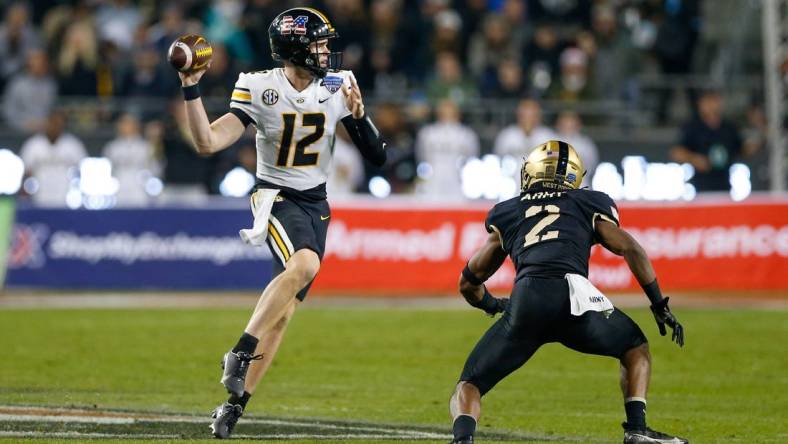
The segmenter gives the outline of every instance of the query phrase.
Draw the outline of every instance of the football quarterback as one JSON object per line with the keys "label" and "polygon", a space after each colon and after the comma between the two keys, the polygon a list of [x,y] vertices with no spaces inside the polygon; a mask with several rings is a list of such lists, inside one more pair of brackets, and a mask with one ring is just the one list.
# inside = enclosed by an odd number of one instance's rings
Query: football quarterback
{"label": "football quarterback", "polygon": [[249,125],[255,127],[257,158],[256,181],[251,198],[254,228],[241,231],[241,238],[253,245],[268,245],[274,256],[273,278],[263,292],[238,342],[223,357],[221,382],[230,394],[229,399],[214,410],[211,428],[215,438],[228,438],[260,380],[269,368],[296,307],[304,298],[321,265],[331,213],[326,198],[326,181],[329,173],[337,124],[341,122],[364,157],[379,167],[386,161],[385,145],[365,109],[361,94],[352,72],[340,70],[341,53],[330,51],[330,42],[339,35],[326,15],[315,9],[303,7],[286,10],[273,19],[268,31],[272,57],[284,66],[274,69],[240,74],[230,98],[229,111],[211,123],[200,98],[199,80],[207,68],[191,73],[180,72],[189,125],[196,149],[201,154],[212,154],[224,149],[239,139]]}

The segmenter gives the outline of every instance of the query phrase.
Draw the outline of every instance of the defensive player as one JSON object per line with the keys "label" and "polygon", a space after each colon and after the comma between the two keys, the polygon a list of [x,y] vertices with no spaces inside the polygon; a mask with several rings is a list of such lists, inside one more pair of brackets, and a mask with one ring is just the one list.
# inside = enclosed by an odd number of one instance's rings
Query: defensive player
{"label": "defensive player", "polygon": [[[257,180],[252,199],[252,210],[257,216],[261,205],[270,205],[270,219],[255,222],[263,224],[262,234],[275,256],[274,277],[262,294],[248,323],[236,345],[224,357],[222,382],[230,394],[229,399],[213,411],[212,433],[218,438],[228,438],[259,381],[270,366],[298,302],[303,300],[320,267],[330,216],[325,183],[330,169],[336,125],[341,121],[363,156],[379,167],[386,161],[385,145],[365,110],[359,89],[351,72],[338,70],[342,54],[329,51],[329,41],[339,36],[325,14],[311,8],[294,8],[283,12],[274,19],[269,28],[269,38],[273,58],[283,63],[283,68],[240,74],[232,94],[229,112],[213,122],[209,121],[199,95],[198,82],[205,71],[181,75],[189,125],[197,152],[211,155],[237,141],[249,124],[256,127]],[[280,191],[267,202],[263,197],[275,189]]]}
{"label": "defensive player", "polygon": [[[486,332],[467,359],[460,380],[450,401],[450,410],[453,420],[454,443],[472,443],[476,425],[481,411],[481,397],[505,377],[521,366],[545,343],[557,342],[581,352],[618,358],[621,365],[620,382],[625,404],[624,443],[688,443],[683,439],[652,430],[646,426],[646,394],[650,376],[650,355],[646,338],[638,326],[625,314],[616,308],[587,281],[590,248],[597,242],[615,254],[622,255],[651,302],[651,308],[662,336],[666,334],[665,324],[672,328],[672,339],[681,347],[684,342],[683,328],[668,308],[668,298],[662,297],[652,266],[642,247],[619,226],[617,207],[610,197],[601,192],[579,189],[585,172],[582,162],[570,144],[553,140],[540,145],[527,157],[521,170],[522,188],[520,196],[497,204],[487,215],[486,227],[490,235],[484,245],[471,258],[460,277],[460,291],[469,303],[492,314],[503,311],[503,316]],[[508,301],[492,297],[483,284],[501,265],[508,253],[517,269],[514,288]]]}

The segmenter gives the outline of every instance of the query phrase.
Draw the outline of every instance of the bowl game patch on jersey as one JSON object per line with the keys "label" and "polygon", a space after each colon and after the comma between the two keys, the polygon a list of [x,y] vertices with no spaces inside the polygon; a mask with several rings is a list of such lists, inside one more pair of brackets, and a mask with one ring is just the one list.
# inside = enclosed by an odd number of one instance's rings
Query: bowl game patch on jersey
{"label": "bowl game patch on jersey", "polygon": [[343,82],[342,77],[336,76],[327,76],[322,80],[321,85],[326,87],[327,90],[333,94],[337,92],[340,88]]}

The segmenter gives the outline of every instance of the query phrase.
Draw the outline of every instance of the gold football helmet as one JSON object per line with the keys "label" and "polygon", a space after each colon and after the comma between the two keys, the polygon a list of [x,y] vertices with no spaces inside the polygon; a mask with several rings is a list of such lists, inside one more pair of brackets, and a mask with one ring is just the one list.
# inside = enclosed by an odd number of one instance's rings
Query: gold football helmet
{"label": "gold football helmet", "polygon": [[521,191],[526,191],[529,187],[538,182],[543,182],[546,187],[561,189],[578,189],[586,172],[582,161],[574,148],[566,142],[555,140],[550,140],[534,148],[525,160],[521,170]]}

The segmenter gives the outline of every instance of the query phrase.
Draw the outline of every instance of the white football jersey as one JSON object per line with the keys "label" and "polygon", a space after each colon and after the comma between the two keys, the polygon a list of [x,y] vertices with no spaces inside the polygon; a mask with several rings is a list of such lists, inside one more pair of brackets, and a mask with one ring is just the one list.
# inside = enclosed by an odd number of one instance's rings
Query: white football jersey
{"label": "white football jersey", "polygon": [[283,67],[264,71],[241,73],[232,94],[230,106],[243,111],[253,120],[256,127],[257,177],[271,183],[299,190],[314,188],[326,182],[331,164],[336,125],[343,118],[351,114],[340,88],[344,82],[350,88],[350,78],[354,75],[349,71],[330,72],[323,80],[315,78],[307,88],[299,93],[287,79]]}

